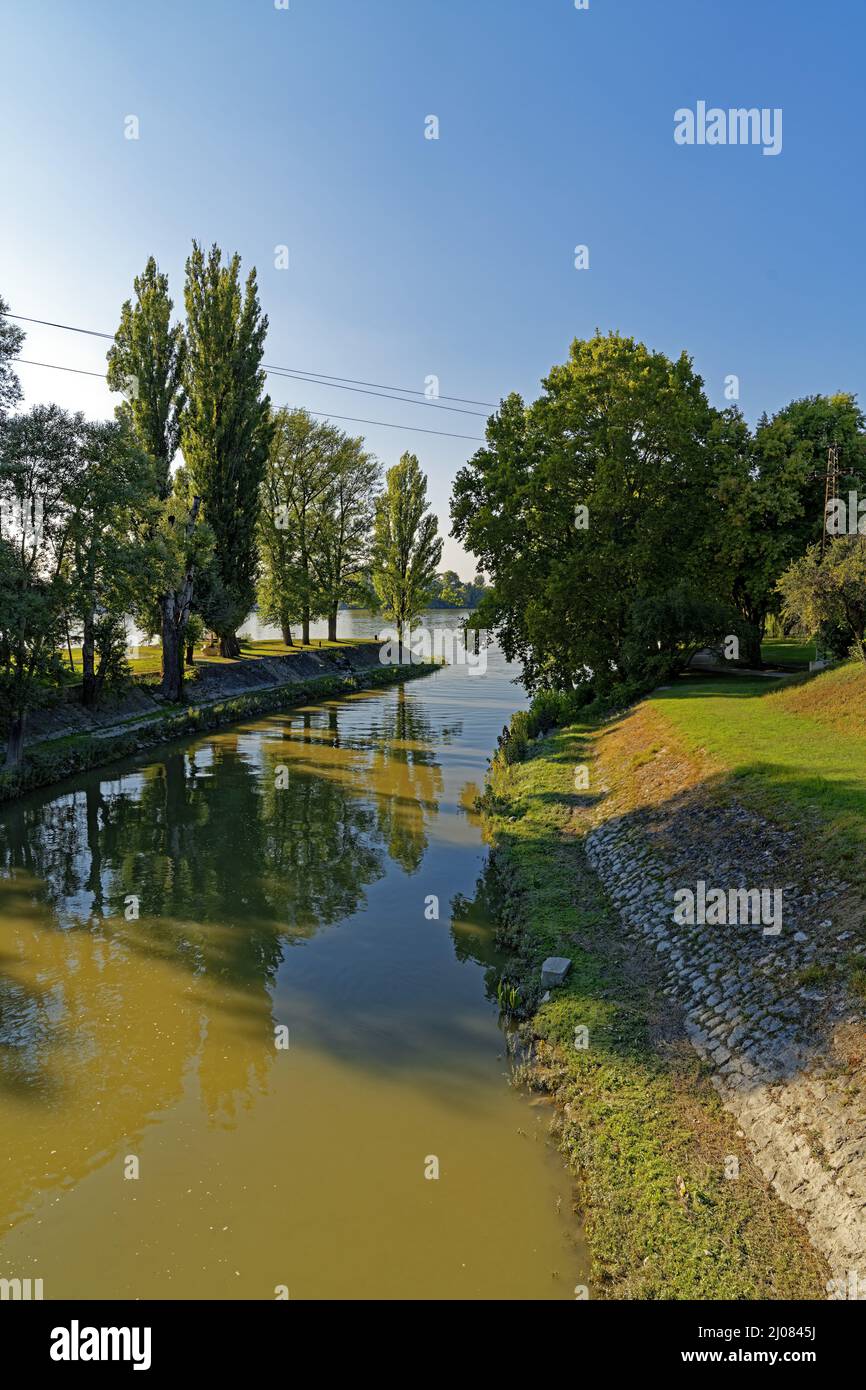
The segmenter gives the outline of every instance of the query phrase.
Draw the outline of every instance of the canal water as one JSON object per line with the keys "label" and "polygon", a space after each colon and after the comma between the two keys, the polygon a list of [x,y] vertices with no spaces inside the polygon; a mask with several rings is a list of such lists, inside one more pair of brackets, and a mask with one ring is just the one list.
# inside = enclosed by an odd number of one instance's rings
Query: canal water
{"label": "canal water", "polygon": [[[404,685],[279,713],[111,765],[1,809],[0,837],[0,1277],[42,1278],[45,1298],[338,1298],[568,1299],[586,1278],[584,1253],[575,1240],[571,1184],[547,1137],[550,1110],[509,1085],[509,1066],[494,993],[499,967],[479,883],[484,857],[480,826],[471,806],[501,727],[524,698],[501,654],[492,652],[484,675],[456,665]],[[341,635],[364,634],[372,619],[341,614]]]}

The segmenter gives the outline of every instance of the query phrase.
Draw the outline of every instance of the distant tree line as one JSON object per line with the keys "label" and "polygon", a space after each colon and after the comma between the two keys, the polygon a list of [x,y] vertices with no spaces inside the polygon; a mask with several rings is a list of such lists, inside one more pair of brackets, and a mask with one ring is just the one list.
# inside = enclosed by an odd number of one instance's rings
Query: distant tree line
{"label": "distant tree line", "polygon": [[429,608],[473,609],[477,607],[487,592],[487,586],[482,575],[477,573],[473,582],[462,582],[455,571],[448,570],[434,577],[429,604]]}
{"label": "distant tree line", "polygon": [[552,368],[534,404],[511,394],[488,423],[486,443],[457,475],[452,498],[453,533],[476,557],[491,583],[472,622],[496,632],[508,657],[520,661],[530,690],[639,690],[681,669],[696,649],[736,638],[742,660],[760,667],[762,639],[770,616],[820,637],[836,652],[864,654],[866,539],[856,526],[834,539],[825,535],[825,478],[829,448],[837,445],[843,495],[866,480],[865,420],[853,394],[817,395],[794,401],[750,429],[738,407],[714,409],[686,353],[674,361],[627,336],[599,334],[574,343],[567,363]]}

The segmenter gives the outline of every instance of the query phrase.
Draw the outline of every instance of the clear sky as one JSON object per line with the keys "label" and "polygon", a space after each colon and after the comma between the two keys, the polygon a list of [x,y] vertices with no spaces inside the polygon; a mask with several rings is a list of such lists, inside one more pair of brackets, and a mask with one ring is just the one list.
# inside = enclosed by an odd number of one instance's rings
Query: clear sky
{"label": "clear sky", "polygon": [[[112,332],[134,276],[154,253],[182,306],[183,265],[193,236],[256,265],[269,326],[268,363],[423,390],[427,376],[439,376],[441,393],[493,403],[515,388],[529,398],[574,337],[615,327],[671,354],[688,349],[714,403],[724,405],[725,377],[739,376],[741,406],[750,420],[804,394],[862,387],[864,371],[864,117],[861,93],[866,10],[863,0],[595,0],[583,11],[570,0],[290,0],[288,10],[257,0],[0,0],[2,216],[0,220],[0,291],[18,313]],[[272,377],[273,401],[400,424],[401,429],[353,425],[387,466],[411,448],[429,473],[432,501],[446,531],[450,481],[475,444],[406,430],[409,424],[481,437],[485,420]],[[753,146],[680,146],[674,142],[674,112],[704,101],[710,106],[783,109],[783,148],[776,158]],[[92,415],[110,415],[115,399],[98,379],[22,366],[27,403],[53,399]],[[102,372],[106,343],[72,334],[32,328],[23,356]],[[470,563],[449,540],[444,561],[469,577]],[[577,244],[589,246],[589,270],[573,267]],[[274,268],[278,245],[289,246],[289,270]],[[425,140],[425,120],[439,117],[439,140]],[[129,115],[139,118],[139,139],[124,138]]]}

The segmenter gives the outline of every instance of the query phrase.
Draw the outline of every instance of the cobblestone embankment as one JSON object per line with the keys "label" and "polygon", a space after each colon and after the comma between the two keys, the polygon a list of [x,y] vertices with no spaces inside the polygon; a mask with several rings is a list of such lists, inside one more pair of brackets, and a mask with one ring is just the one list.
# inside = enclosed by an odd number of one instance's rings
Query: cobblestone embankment
{"label": "cobblestone embankment", "polygon": [[[625,932],[649,946],[666,968],[663,989],[681,1011],[690,1042],[712,1070],[712,1082],[745,1134],[761,1172],[778,1194],[804,1221],[811,1240],[840,1278],[853,1268],[866,1273],[866,1045],[863,1003],[848,993],[835,967],[843,956],[866,951],[845,924],[845,882],[816,874],[795,832],[772,823],[732,797],[705,796],[683,777],[678,788],[677,752],[666,746],[654,754],[664,765],[665,796],[633,808],[608,785],[601,788],[585,838],[587,856],[619,912]],[[680,924],[674,919],[675,893],[702,882],[710,889],[782,889],[782,926],[777,936],[760,924]]]}

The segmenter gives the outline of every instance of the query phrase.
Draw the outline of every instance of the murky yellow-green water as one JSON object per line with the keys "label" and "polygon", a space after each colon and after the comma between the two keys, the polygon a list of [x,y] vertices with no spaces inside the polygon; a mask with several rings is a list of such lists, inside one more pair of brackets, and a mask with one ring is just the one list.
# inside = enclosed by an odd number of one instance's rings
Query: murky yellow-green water
{"label": "murky yellow-green water", "polygon": [[[501,662],[480,678],[455,668],[398,688],[280,714],[103,769],[2,810],[0,840],[0,1276],[42,1278],[46,1298],[273,1298],[279,1285],[293,1298],[567,1298],[585,1277],[583,1254],[574,1244],[570,1183],[546,1138],[549,1111],[509,1087],[504,1044],[484,973],[496,960],[482,906],[469,907],[484,858],[479,826],[465,808],[468,785],[480,785],[496,734],[520,698]],[[279,1026],[288,1028],[288,1049],[275,1046]],[[424,1175],[438,1158],[438,1181]]]}

